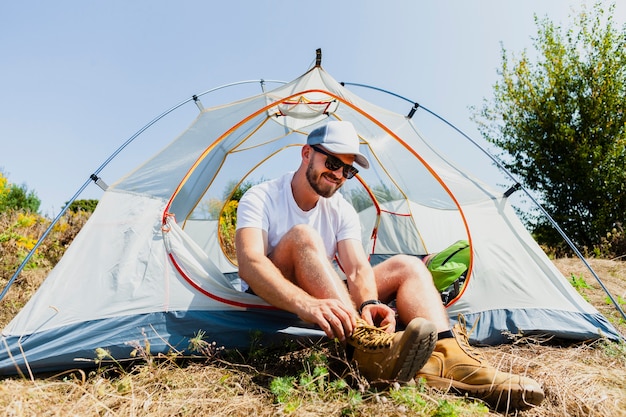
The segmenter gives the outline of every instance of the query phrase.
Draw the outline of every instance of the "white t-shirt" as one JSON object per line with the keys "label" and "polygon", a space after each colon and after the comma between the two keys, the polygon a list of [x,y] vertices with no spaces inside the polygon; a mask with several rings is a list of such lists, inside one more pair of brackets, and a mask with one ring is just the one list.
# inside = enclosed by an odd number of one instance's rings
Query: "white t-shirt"
{"label": "white t-shirt", "polygon": [[306,224],[318,231],[324,243],[328,259],[334,258],[337,250],[337,242],[347,239],[361,240],[361,232],[359,218],[353,206],[347,202],[339,192],[328,198],[320,198],[316,206],[307,212],[300,209],[293,196],[291,184],[294,173],[290,172],[276,179],[265,182],[252,187],[244,194],[239,203],[237,213],[237,229],[251,227],[261,229],[267,232],[268,238],[268,255],[272,253],[274,249],[286,232],[296,225]]}

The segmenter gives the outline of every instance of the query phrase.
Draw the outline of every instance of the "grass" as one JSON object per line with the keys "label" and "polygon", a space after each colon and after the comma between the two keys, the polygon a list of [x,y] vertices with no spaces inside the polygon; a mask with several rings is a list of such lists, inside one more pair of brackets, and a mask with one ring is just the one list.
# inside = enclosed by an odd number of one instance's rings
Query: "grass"
{"label": "grass", "polygon": [[[345,361],[332,343],[306,347],[290,345],[272,349],[255,344],[251,352],[223,352],[198,333],[191,342],[205,359],[198,361],[182,361],[175,357],[151,357],[147,346],[138,349],[137,354],[143,360],[129,367],[110,363],[90,372],[75,370],[52,376],[40,376],[34,379],[7,378],[0,381],[0,407],[6,415],[17,416],[38,415],[125,416],[193,416],[197,415],[262,416],[288,415],[305,416],[491,416],[503,415],[490,410],[480,402],[433,390],[417,382],[408,386],[394,386],[387,390],[377,391],[368,386]],[[542,382],[547,396],[540,407],[519,413],[520,417],[593,416],[620,416],[626,408],[626,345],[603,341],[565,346],[555,345],[531,338],[521,338],[511,345],[480,348],[495,366],[501,369],[526,374]],[[604,301],[605,295],[594,282],[572,259],[554,261],[566,276],[583,277],[589,287],[583,289],[591,301],[624,333],[626,327]],[[592,265],[615,295],[624,294],[626,266],[616,261],[594,260]],[[21,284],[27,284],[30,279],[23,279]],[[107,359],[106,352],[101,352],[102,358]]]}
{"label": "grass", "polygon": [[[201,331],[189,343],[201,359],[191,360],[172,355],[165,357],[151,355],[149,345],[136,346],[137,363],[125,365],[115,362],[106,351],[98,351],[100,367],[89,371],[75,369],[54,375],[39,375],[33,379],[14,377],[0,379],[0,415],[13,416],[204,416],[467,416],[499,416],[479,401],[433,390],[419,382],[405,386],[393,386],[385,390],[377,390],[369,386],[343,358],[341,350],[332,342],[310,346],[287,345],[271,349],[262,345],[253,337],[249,352],[226,352],[206,339]],[[626,345],[602,340],[566,346],[523,337],[508,345],[480,348],[492,364],[503,370],[525,374],[542,382],[547,397],[540,407],[510,415],[525,417],[588,416],[625,416],[626,404]],[[577,259],[557,259],[555,263],[575,288],[625,335],[626,325],[595,280]],[[45,276],[48,266],[41,260],[43,267],[25,270],[4,300],[0,309],[0,327],[4,327],[37,288]],[[623,308],[626,295],[626,263],[592,258],[591,263]],[[59,244],[44,250],[57,253]]]}

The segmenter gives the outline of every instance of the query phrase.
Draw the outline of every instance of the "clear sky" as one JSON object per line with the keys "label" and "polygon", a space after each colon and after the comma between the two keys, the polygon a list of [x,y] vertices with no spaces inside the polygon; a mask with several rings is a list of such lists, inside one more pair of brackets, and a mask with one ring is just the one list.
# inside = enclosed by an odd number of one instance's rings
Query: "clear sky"
{"label": "clear sky", "polygon": [[[402,0],[372,1],[368,0],[268,1],[144,0],[36,1],[1,1],[0,7],[0,168],[12,183],[24,184],[42,200],[41,212],[53,217],[102,163],[132,135],[159,114],[191,96],[224,84],[248,79],[292,80],[312,66],[317,48],[323,49],[322,67],[338,81],[361,83],[383,88],[416,101],[445,118],[476,139],[481,139],[470,118],[469,106],[480,106],[484,98],[490,98],[501,60],[501,48],[517,53],[534,50],[532,40],[536,33],[534,14],[569,27],[571,18],[587,0],[448,0],[436,1]],[[101,172],[104,181],[112,183],[173,139],[195,116],[193,107],[167,123],[153,127],[145,140],[139,139]],[[101,198],[102,191],[92,183],[79,198]],[[626,22],[626,5],[618,5],[614,17],[618,25]],[[219,104],[208,97],[205,106]],[[241,97],[260,92],[257,87]]]}

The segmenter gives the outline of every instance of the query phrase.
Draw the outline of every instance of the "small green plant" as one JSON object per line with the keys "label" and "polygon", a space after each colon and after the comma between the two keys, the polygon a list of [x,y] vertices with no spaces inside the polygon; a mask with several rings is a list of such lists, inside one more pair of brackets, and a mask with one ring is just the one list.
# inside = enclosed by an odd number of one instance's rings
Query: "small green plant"
{"label": "small green plant", "polygon": [[438,401],[438,405],[437,409],[433,415],[433,417],[456,417],[460,414],[457,413],[457,406],[454,404],[446,400]]}
{"label": "small green plant", "polygon": [[[358,407],[362,404],[363,400],[362,394],[358,390],[349,389],[346,394],[348,405],[342,409],[341,414],[343,416],[350,416],[358,414]],[[339,379],[337,382],[342,381],[345,385],[345,381]]]}
{"label": "small green plant", "polygon": [[296,382],[294,377],[277,377],[272,380],[270,384],[270,389],[275,398],[275,402],[283,405],[283,412],[286,414],[290,414],[296,411],[302,405],[302,398],[299,396]]}
{"label": "small green plant", "polygon": [[573,274],[571,274],[570,280],[573,286],[580,292],[580,289],[584,289],[592,288],[586,281],[583,276],[576,276]]}
{"label": "small green plant", "polygon": [[399,407],[403,408],[419,415],[426,415],[436,417],[450,417],[465,416],[467,417],[481,415],[489,413],[489,408],[481,402],[477,401],[473,402],[459,398],[454,400],[443,399],[434,403],[431,396],[427,395],[425,381],[420,379],[416,385],[401,386],[397,385],[391,387],[387,394],[392,403]]}
{"label": "small green plant", "polygon": [[489,408],[481,402],[472,402],[460,400],[451,401],[447,400],[439,400],[437,406],[437,408],[431,417],[443,417],[472,416],[480,415],[489,413]]}
{"label": "small green plant", "polygon": [[573,274],[571,274],[570,279],[570,281],[572,285],[580,294],[584,295],[584,294],[583,290],[592,288],[586,281],[583,276],[577,276]]}
{"label": "small green plant", "polygon": [[305,401],[318,400],[323,402],[338,401],[348,403],[342,410],[342,415],[353,415],[356,409],[363,401],[360,393],[350,388],[344,379],[334,379],[329,371],[327,356],[314,351],[303,363],[304,368],[297,378],[292,376],[274,377],[270,384],[270,390],[274,396],[275,402],[283,405],[282,411],[287,414],[294,413]]}
{"label": "small green plant", "polygon": [[[614,298],[616,298],[616,301],[618,304],[623,306],[626,305],[626,301],[622,296],[618,295]],[[613,303],[610,297],[607,295],[605,298],[605,304],[610,305],[614,304]]]}
{"label": "small green plant", "polygon": [[396,404],[405,406],[407,408],[414,411],[423,410],[427,405],[421,394],[423,393],[422,389],[418,386],[405,386],[401,387],[398,387],[389,391],[389,396]]}
{"label": "small green plant", "polygon": [[587,289],[591,289],[592,287],[585,281],[584,277],[580,276],[576,276],[573,274],[571,274],[570,279],[570,281],[572,285],[576,290],[586,301],[590,302],[590,301],[587,295],[584,290]]}
{"label": "small green plant", "polygon": [[300,376],[299,382],[299,386],[308,391],[315,392],[319,390],[323,390],[326,382],[325,378],[328,374],[328,370],[323,367],[315,367],[312,373],[307,373],[303,372]]}
{"label": "small green plant", "polygon": [[223,346],[218,347],[215,341],[209,342],[204,339],[206,332],[202,330],[198,330],[193,337],[189,339],[189,344],[187,348],[188,351],[201,354],[202,355],[209,358],[213,357],[219,352],[224,350]]}
{"label": "small green plant", "polygon": [[133,391],[133,381],[130,375],[125,375],[116,381],[112,381],[117,393],[122,395],[130,393]]}
{"label": "small green plant", "polygon": [[270,390],[275,397],[275,401],[279,403],[284,403],[288,402],[293,395],[295,390],[296,390],[295,377],[290,376],[288,377],[277,377],[273,379],[270,384]]}
{"label": "small green plant", "polygon": [[263,359],[267,355],[268,349],[263,344],[263,333],[259,330],[252,330],[250,333],[250,342],[249,346],[248,353],[249,358],[253,360],[256,359]]}
{"label": "small green plant", "polygon": [[608,340],[602,340],[599,344],[599,346],[608,357],[614,358],[623,363],[626,364],[626,341],[615,342]]}

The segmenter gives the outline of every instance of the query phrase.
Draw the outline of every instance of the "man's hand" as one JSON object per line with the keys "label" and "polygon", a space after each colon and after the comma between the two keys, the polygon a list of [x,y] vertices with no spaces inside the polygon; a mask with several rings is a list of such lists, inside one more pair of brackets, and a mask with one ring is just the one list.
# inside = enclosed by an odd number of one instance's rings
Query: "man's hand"
{"label": "man's hand", "polygon": [[311,298],[305,305],[301,306],[298,316],[305,321],[317,324],[326,334],[330,338],[338,338],[341,342],[345,341],[346,337],[350,336],[356,326],[356,317],[355,313],[338,300],[332,299],[319,299]]}
{"label": "man's hand", "polygon": [[369,324],[378,326],[379,327],[386,327],[385,330],[389,333],[394,333],[396,327],[395,312],[385,304],[370,304],[363,307],[361,314],[362,318]]}

